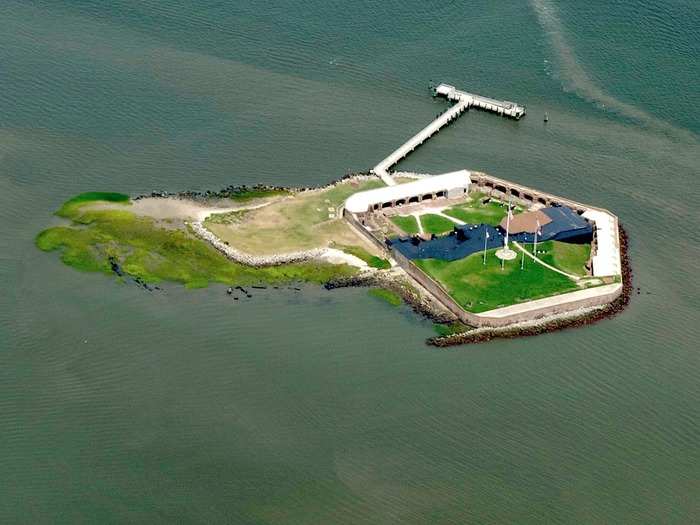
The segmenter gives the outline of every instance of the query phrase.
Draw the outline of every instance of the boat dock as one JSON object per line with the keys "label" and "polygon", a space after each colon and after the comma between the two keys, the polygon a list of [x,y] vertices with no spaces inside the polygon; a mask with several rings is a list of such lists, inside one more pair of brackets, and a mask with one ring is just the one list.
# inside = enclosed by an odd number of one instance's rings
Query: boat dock
{"label": "boat dock", "polygon": [[467,92],[458,90],[453,86],[444,83],[439,85],[435,89],[435,95],[444,97],[452,101],[463,102],[467,102],[468,107],[474,107],[519,120],[526,112],[525,107],[512,102],[498,100]]}
{"label": "boat dock", "polygon": [[382,179],[389,187],[396,184],[389,172],[390,168],[396,164],[421,145],[444,126],[451,122],[472,106],[519,120],[525,113],[525,108],[511,102],[492,99],[458,90],[453,86],[441,83],[435,90],[435,95],[444,97],[456,103],[379,163],[371,171]]}

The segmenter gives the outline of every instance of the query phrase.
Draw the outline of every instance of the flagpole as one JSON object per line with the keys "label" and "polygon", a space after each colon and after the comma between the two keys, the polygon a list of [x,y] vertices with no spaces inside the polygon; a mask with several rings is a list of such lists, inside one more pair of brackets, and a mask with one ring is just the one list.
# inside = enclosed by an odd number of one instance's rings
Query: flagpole
{"label": "flagpole", "polygon": [[487,243],[489,236],[488,230],[486,230],[485,235],[484,247],[483,264],[485,265],[486,263],[486,259]]}
{"label": "flagpole", "polygon": [[537,238],[540,228],[540,224],[538,219],[537,221],[537,228],[535,232],[534,242],[533,253],[534,256],[537,257],[537,253],[536,249],[537,245]]}

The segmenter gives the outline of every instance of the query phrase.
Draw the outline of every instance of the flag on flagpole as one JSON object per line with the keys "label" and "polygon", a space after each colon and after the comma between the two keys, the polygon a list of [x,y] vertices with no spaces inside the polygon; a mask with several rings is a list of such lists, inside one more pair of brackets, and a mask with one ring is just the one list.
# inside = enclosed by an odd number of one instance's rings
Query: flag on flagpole
{"label": "flag on flagpole", "polygon": [[486,263],[486,258],[487,242],[489,238],[489,234],[488,230],[486,230],[485,235],[484,249],[483,262],[484,266]]}

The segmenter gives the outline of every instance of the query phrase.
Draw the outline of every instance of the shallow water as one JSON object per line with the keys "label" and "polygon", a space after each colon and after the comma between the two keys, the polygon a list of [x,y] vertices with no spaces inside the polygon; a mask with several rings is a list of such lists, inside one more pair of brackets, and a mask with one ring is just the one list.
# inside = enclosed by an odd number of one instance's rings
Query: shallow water
{"label": "shallow water", "polygon": [[[690,1],[628,3],[533,0],[529,3],[385,2],[348,5],[333,1],[288,4],[200,2],[61,2],[8,0],[0,8],[0,221],[0,422],[1,522],[6,523],[144,522],[317,523],[691,522],[698,513],[700,407],[698,300],[698,135],[700,8]],[[467,167],[615,210],[629,233],[637,294],[625,314],[591,327],[526,339],[439,350],[423,346],[432,326],[404,308],[393,308],[359,290],[265,290],[234,303],[220,286],[190,292],[172,285],[156,294],[100,276],[77,273],[33,247],[33,235],[55,220],[50,212],[77,192],[206,189],[256,182],[299,185],[323,184],[349,171],[368,169],[446,106],[428,96],[429,80],[527,104],[529,116],[517,123],[472,110],[401,164],[402,169],[437,172]]]}

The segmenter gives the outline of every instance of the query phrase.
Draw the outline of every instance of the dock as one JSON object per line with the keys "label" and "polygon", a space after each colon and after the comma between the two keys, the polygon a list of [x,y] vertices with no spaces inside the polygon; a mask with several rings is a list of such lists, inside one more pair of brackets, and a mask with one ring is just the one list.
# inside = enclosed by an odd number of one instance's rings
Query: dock
{"label": "dock", "polygon": [[396,184],[389,171],[392,167],[407,156],[442,128],[458,117],[471,107],[482,109],[519,120],[525,113],[525,108],[512,102],[497,100],[458,90],[453,86],[446,84],[440,84],[435,90],[435,96],[442,96],[455,103],[454,105],[440,115],[424,128],[375,166],[371,171],[382,179],[389,187]]}
{"label": "dock", "polygon": [[452,86],[444,83],[439,85],[435,89],[435,95],[444,97],[451,101],[466,102],[468,106],[492,112],[518,120],[526,113],[525,107],[517,104],[513,102],[498,100],[459,90]]}

